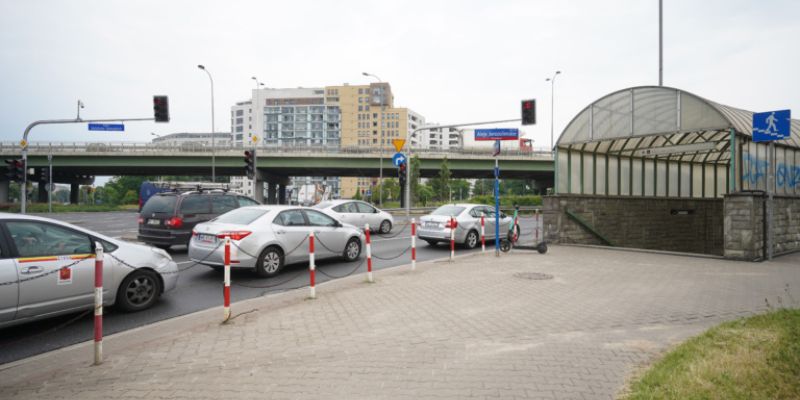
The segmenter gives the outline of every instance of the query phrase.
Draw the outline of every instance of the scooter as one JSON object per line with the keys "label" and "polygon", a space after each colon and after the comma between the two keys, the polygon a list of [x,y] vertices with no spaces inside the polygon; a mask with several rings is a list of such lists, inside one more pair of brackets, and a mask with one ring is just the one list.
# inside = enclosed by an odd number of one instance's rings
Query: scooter
{"label": "scooter", "polygon": [[[504,252],[510,251],[512,247],[527,248],[531,248],[528,246],[521,246],[517,244],[519,240],[521,231],[518,223],[519,207],[515,206],[513,221],[506,238],[501,240],[500,245],[500,250]],[[532,249],[536,250],[541,254],[545,254],[548,250],[546,242],[544,240],[532,247]]]}

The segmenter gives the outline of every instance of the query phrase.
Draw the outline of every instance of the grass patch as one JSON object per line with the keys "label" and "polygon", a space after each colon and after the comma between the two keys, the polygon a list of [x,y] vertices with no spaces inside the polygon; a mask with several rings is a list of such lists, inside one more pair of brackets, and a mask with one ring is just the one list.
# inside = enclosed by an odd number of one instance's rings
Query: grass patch
{"label": "grass patch", "polygon": [[628,391],[622,398],[629,399],[800,399],[800,309],[780,309],[766,314],[724,323],[704,333],[685,342],[669,353],[630,384]]}
{"label": "grass patch", "polygon": [[[137,210],[139,206],[133,205],[134,206],[96,205],[71,204],[67,205],[54,203],[51,210],[55,213],[74,212],[106,212],[132,210]],[[45,203],[33,203],[27,205],[26,212],[29,213],[48,213],[48,205]],[[12,204],[2,211],[13,213],[20,213],[20,204]]]}

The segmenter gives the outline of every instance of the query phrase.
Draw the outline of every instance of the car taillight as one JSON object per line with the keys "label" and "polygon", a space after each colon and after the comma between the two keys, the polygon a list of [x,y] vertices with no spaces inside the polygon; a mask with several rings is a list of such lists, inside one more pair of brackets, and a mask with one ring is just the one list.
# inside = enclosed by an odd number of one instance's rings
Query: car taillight
{"label": "car taillight", "polygon": [[244,239],[252,233],[251,231],[246,231],[242,230],[240,231],[225,231],[218,234],[216,238],[223,239],[230,236],[231,240],[238,241]]}
{"label": "car taillight", "polygon": [[454,219],[449,219],[445,224],[445,228],[457,228],[457,221]]}
{"label": "car taillight", "polygon": [[144,224],[144,218],[141,216],[139,216],[138,219],[138,224]]}
{"label": "car taillight", "polygon": [[179,228],[183,225],[183,221],[182,218],[178,217],[173,217],[166,221],[166,226],[170,228]]}

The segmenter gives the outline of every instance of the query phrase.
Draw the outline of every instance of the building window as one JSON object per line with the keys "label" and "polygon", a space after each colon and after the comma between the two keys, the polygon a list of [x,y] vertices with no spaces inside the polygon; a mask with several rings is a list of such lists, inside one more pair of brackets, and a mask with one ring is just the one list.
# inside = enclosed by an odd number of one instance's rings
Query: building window
{"label": "building window", "polygon": [[236,116],[242,116],[243,114],[243,110],[236,110]]}

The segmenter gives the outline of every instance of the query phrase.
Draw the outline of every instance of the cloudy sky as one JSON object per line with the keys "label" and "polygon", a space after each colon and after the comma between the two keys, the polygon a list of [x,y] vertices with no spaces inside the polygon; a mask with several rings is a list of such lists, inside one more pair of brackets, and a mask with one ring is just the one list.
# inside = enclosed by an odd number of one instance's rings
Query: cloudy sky
{"label": "cloudy sky", "polygon": [[[87,132],[85,124],[36,127],[30,140],[53,141],[149,141],[154,133],[210,130],[209,78],[195,66],[204,63],[215,79],[216,130],[229,131],[230,105],[249,96],[254,74],[269,87],[310,87],[345,83],[368,84],[361,71],[373,72],[392,85],[397,105],[414,109],[431,121],[447,123],[519,118],[519,100],[534,97],[539,101],[539,124],[523,129],[540,147],[550,144],[550,84],[544,80],[560,69],[555,88],[555,134],[585,105],[609,92],[629,86],[658,84],[658,0],[554,1],[491,0],[475,1],[150,1],[22,1],[0,0],[0,140],[18,142],[27,124],[37,119],[74,118],[78,98],[86,104],[82,118],[152,117],[152,94],[169,94],[172,121],[167,125],[148,122],[127,123],[125,133]],[[664,0],[664,83],[722,103],[756,111],[791,108],[800,118],[800,1]]]}

